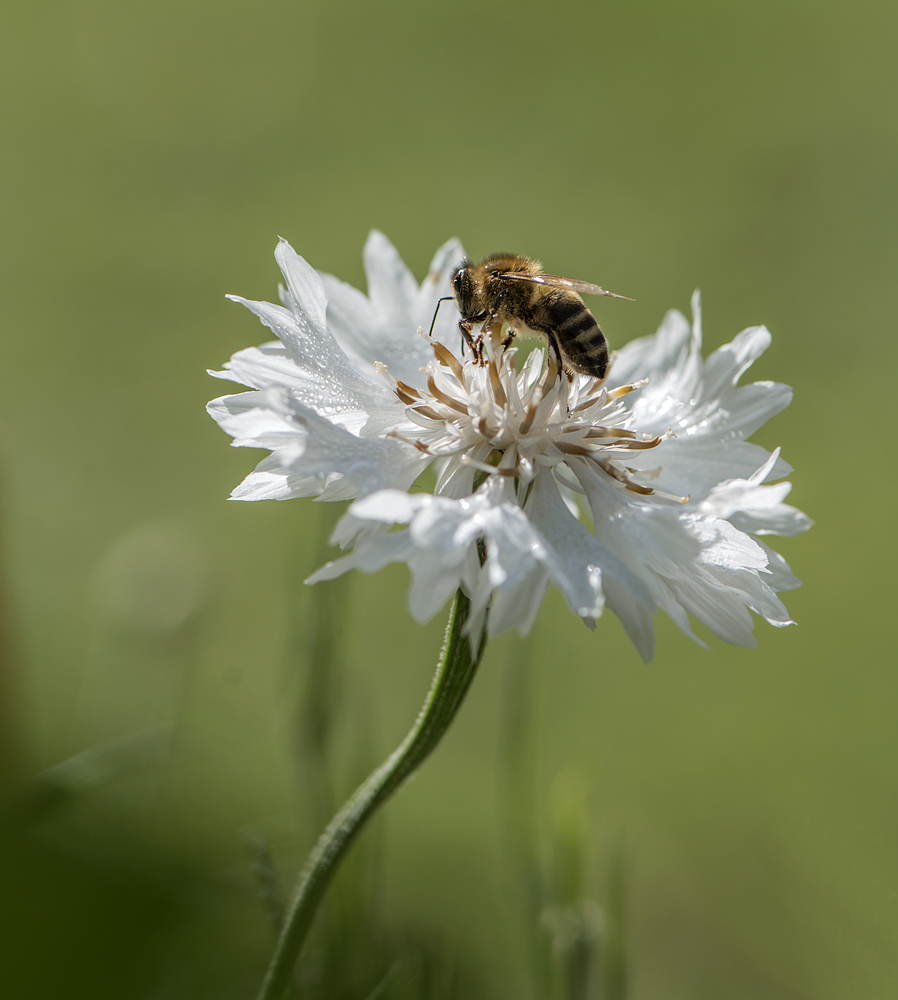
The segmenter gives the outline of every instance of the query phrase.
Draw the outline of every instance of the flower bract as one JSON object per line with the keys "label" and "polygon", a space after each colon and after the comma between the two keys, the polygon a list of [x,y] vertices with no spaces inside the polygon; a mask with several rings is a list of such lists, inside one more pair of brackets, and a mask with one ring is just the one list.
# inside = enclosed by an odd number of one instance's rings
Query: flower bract
{"label": "flower bract", "polygon": [[428,620],[460,586],[472,600],[471,630],[488,618],[490,632],[529,631],[550,581],[561,590],[574,612],[591,628],[606,606],[617,615],[645,661],[654,655],[654,614],[661,608],[695,641],[691,617],[731,644],[754,645],[752,612],[778,627],[792,622],[777,594],[799,585],[785,561],[757,536],[796,534],[811,525],[806,515],[783,502],[791,486],[780,479],[792,470],[779,456],[746,439],[791,401],[791,389],[768,381],[739,386],[740,376],[771,342],[765,327],[750,328],[703,360],[699,298],[693,297],[693,321],[672,310],[654,335],[629,343],[614,355],[607,379],[564,375],[541,348],[521,360],[516,340],[509,345],[494,331],[483,332],[477,352],[465,347],[457,327],[458,312],[444,306],[426,335],[463,252],[456,240],[442,246],[420,285],[384,236],[374,232],[364,248],[368,295],[327,274],[319,274],[283,240],[275,251],[285,282],[278,305],[231,297],[251,309],[278,339],[238,352],[216,376],[250,388],[212,401],[208,411],[238,445],[270,452],[231,494],[241,500],[312,498],[352,501],[333,535],[346,554],[318,570],[309,582],[330,578],[355,567],[369,573],[398,560],[410,567],[409,609],[416,621]]}

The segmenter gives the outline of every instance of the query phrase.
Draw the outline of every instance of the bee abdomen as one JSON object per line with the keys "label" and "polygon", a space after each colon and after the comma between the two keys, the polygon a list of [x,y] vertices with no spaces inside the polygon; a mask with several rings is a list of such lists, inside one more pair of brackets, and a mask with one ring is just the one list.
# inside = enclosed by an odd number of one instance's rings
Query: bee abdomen
{"label": "bee abdomen", "polygon": [[608,361],[608,351],[606,339],[594,317],[579,297],[572,293],[557,296],[549,306],[547,319],[567,365],[576,372],[601,379],[605,377]]}

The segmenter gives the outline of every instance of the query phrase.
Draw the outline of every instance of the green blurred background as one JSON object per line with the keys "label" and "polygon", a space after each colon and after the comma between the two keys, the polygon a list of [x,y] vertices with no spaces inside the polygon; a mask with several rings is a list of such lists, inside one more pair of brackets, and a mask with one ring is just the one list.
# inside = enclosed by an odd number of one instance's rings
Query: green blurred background
{"label": "green blurred background", "polygon": [[364,287],[360,251],[369,228],[382,228],[421,278],[437,245],[457,235],[472,256],[504,249],[540,257],[552,271],[594,281],[637,298],[601,307],[612,346],[651,332],[700,285],[708,350],[756,322],[770,326],[774,345],[748,375],[794,385],[795,402],[755,437],[795,465],[793,501],[818,522],[810,535],[777,543],[805,585],[786,599],[798,625],[780,632],[758,623],[759,649],[699,649],[660,618],[657,660],[646,668],[611,615],[591,635],[552,593],[529,640],[496,639],[458,722],[433,760],[380,817],[340,878],[309,950],[303,982],[307,997],[599,997],[680,1000],[894,997],[898,994],[898,679],[894,633],[894,324],[898,229],[896,117],[898,6],[881,0],[638,3],[363,3],[52,0],[7,7],[0,43],[3,391],[1,416],[4,812],[0,946],[5,994],[22,998],[240,998],[253,996],[272,945],[277,883],[288,887],[328,810],[405,733],[428,683],[444,624],[414,627],[404,607],[404,568],[304,590],[301,580],[328,556],[323,540],[338,511],[312,502],[229,504],[225,497],[260,456],[233,449],[202,408],[222,387],[203,373],[268,332],[223,294],[273,299],[279,276],[271,254],[279,234],[319,268]]}

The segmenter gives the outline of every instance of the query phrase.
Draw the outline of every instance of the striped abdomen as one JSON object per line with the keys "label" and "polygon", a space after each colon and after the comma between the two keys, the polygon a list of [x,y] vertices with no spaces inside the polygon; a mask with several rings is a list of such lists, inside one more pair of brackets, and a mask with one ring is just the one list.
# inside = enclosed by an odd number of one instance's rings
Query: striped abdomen
{"label": "striped abdomen", "polygon": [[553,289],[540,295],[533,315],[539,320],[538,327],[559,349],[566,366],[577,373],[603,379],[608,365],[608,351],[606,339],[592,314],[579,296],[573,292]]}

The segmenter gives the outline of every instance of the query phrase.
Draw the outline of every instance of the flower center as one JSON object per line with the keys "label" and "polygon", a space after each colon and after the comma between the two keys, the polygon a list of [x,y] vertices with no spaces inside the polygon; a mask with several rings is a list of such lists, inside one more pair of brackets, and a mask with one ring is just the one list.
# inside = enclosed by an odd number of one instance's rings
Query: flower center
{"label": "flower center", "polygon": [[621,399],[646,384],[645,380],[607,390],[605,381],[580,375],[571,380],[561,377],[551,351],[545,369],[542,350],[533,351],[517,371],[514,350],[503,347],[487,356],[470,356],[462,362],[444,345],[433,341],[434,360],[424,368],[427,390],[420,390],[390,376],[382,364],[376,366],[404,405],[408,422],[390,432],[393,436],[412,444],[424,454],[473,467],[489,475],[504,475],[528,484],[541,468],[553,468],[566,483],[563,466],[575,457],[594,464],[613,480],[616,486],[641,495],[654,495],[658,491],[636,482],[625,465],[628,453],[657,447],[673,433],[656,436],[642,435],[629,428],[634,418]]}

